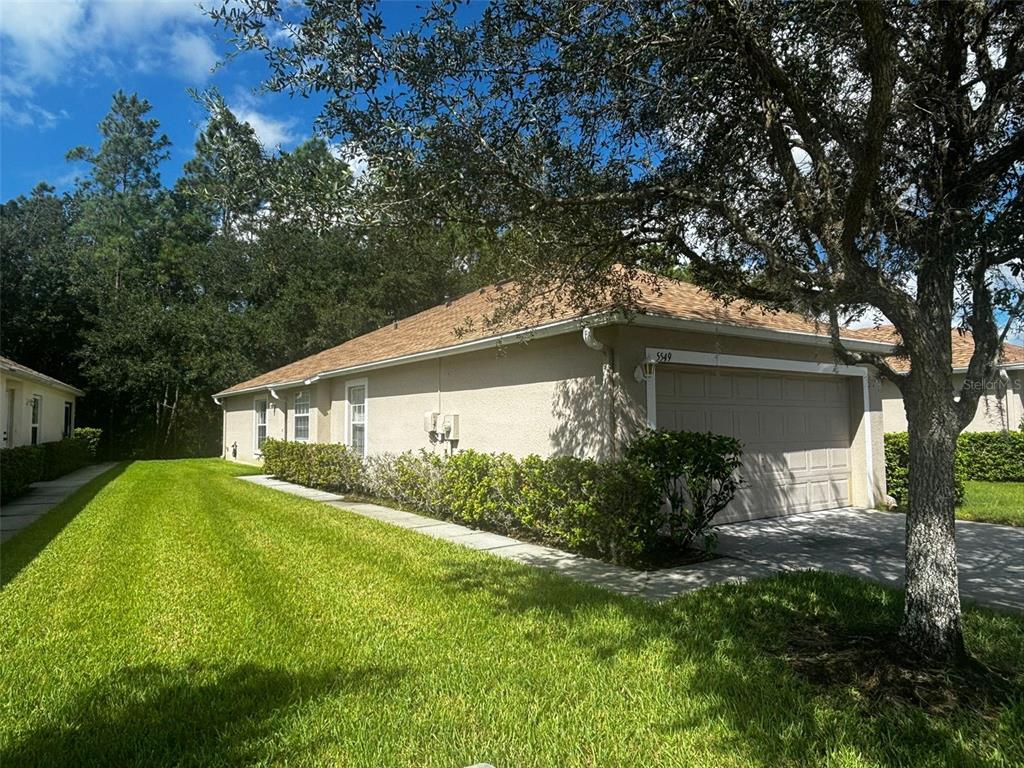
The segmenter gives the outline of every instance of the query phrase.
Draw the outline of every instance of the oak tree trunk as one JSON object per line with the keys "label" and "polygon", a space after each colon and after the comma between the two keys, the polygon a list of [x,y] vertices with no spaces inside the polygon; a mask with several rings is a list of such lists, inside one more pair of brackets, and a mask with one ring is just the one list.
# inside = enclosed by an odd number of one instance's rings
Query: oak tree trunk
{"label": "oak tree trunk", "polygon": [[933,381],[930,387],[910,387],[905,400],[909,433],[908,506],[906,518],[906,599],[900,637],[906,648],[922,658],[940,661],[954,660],[964,652],[957,570],[955,531],[955,494],[954,467],[957,438],[960,430],[952,408],[951,387],[938,390]]}

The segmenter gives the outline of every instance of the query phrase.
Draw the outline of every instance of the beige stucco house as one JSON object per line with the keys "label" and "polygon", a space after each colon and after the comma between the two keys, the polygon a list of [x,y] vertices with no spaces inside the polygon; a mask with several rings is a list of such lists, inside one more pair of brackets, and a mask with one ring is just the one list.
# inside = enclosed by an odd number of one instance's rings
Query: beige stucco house
{"label": "beige stucco house", "polygon": [[6,448],[57,441],[72,434],[75,423],[77,398],[84,394],[81,390],[4,357],[0,357],[0,391],[3,395],[0,405],[0,421],[3,431],[2,447]]}
{"label": "beige stucco house", "polygon": [[[465,449],[492,452],[610,456],[644,425],[731,434],[745,443],[744,476],[748,484],[726,512],[731,520],[856,505],[874,507],[885,495],[881,388],[878,378],[867,368],[839,365],[834,358],[825,329],[796,315],[722,304],[690,284],[674,281],[653,282],[641,274],[636,280],[638,312],[628,317],[609,304],[584,313],[567,309],[540,314],[526,311],[499,325],[485,323],[508,284],[480,290],[231,387],[214,396],[223,409],[223,450],[225,458],[256,463],[265,438],[342,443],[364,454],[412,450],[449,451]],[[892,346],[850,331],[846,340],[852,348],[888,353]]]}
{"label": "beige stucco house", "polygon": [[[985,386],[974,418],[964,431],[971,432],[1015,430],[1019,428],[1024,417],[1024,347],[1006,343],[1001,350],[996,374]],[[887,432],[901,432],[907,430],[907,419],[901,392],[894,383],[884,380],[881,391],[884,426]],[[968,332],[953,330],[951,336],[954,377],[953,384],[956,391],[962,388],[967,368],[974,350],[973,336]],[[882,326],[875,329],[867,329],[867,333],[877,339],[892,342],[898,339],[892,326]],[[889,364],[899,372],[907,371],[909,364],[906,359],[892,357]]]}

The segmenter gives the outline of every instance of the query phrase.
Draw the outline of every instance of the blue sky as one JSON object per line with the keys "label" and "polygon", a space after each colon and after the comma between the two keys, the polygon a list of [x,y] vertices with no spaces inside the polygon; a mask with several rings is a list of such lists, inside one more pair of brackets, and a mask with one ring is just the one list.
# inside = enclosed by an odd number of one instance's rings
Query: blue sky
{"label": "blue sky", "polygon": [[[139,93],[153,104],[153,113],[172,142],[171,156],[161,171],[166,184],[174,181],[189,156],[205,113],[185,91],[217,86],[237,115],[251,124],[267,149],[290,148],[312,134],[319,103],[278,94],[256,95],[253,90],[267,72],[259,56],[240,57],[213,71],[228,47],[225,33],[206,18],[195,0],[2,0],[0,14],[0,201],[28,192],[43,179],[61,189],[68,189],[82,169],[63,160],[68,149],[80,144],[97,145],[97,127],[117,89]],[[391,2],[384,9],[389,25],[403,24],[418,14],[419,6],[413,2]]]}

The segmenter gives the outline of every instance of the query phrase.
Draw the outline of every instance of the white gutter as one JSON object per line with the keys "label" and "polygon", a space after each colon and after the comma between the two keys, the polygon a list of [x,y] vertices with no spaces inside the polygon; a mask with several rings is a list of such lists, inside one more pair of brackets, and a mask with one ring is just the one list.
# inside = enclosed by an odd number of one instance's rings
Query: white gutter
{"label": "white gutter", "polygon": [[[619,311],[609,311],[559,321],[450,346],[347,367],[319,372],[312,379],[302,378],[278,382],[272,386],[283,389],[303,385],[314,379],[353,375],[383,368],[471,352],[529,338],[543,338],[578,330],[619,323],[626,323],[626,317]],[[817,346],[831,347],[831,340],[827,337],[806,332],[788,331],[732,325],[717,322],[638,314],[631,318],[631,324],[635,326],[674,329]],[[890,343],[843,338],[843,343],[854,350],[888,353],[895,348]],[[267,389],[265,384],[227,392],[217,392],[216,397],[240,395]]]}

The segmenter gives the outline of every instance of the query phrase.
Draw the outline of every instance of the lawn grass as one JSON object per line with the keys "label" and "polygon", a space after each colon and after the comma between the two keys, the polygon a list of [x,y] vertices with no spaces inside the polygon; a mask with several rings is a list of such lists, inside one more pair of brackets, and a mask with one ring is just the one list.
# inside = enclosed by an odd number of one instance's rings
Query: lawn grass
{"label": "lawn grass", "polygon": [[874,696],[853,684],[822,684],[787,661],[795,640],[822,631],[869,635],[895,623],[901,607],[899,594],[858,580],[822,574],[792,574],[761,582],[703,590],[660,606],[630,599],[234,479],[240,467],[212,460],[132,463],[107,484],[80,490],[56,535],[32,529],[4,545],[3,558],[19,564],[0,593],[0,757],[1,765],[190,765],[461,766],[487,761],[501,768],[568,766],[1011,766],[1024,762],[1024,703],[1021,699],[1024,620],[971,607],[964,614],[968,643],[984,664],[1011,670],[1010,697],[1002,703],[944,702],[931,711]]}
{"label": "lawn grass", "polygon": [[1017,526],[1024,526],[1024,482],[996,482],[966,481],[965,486],[965,502],[957,511],[957,517],[961,519]]}

